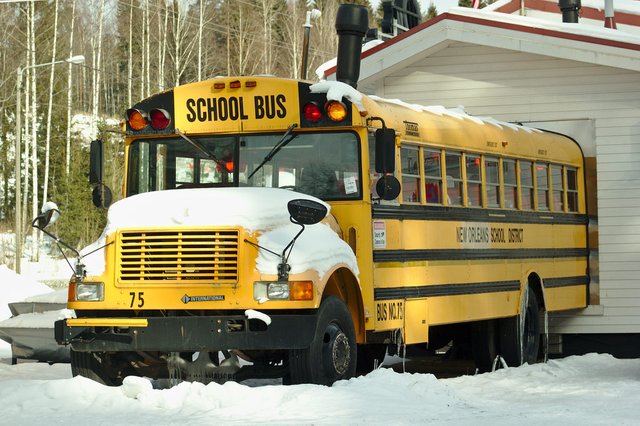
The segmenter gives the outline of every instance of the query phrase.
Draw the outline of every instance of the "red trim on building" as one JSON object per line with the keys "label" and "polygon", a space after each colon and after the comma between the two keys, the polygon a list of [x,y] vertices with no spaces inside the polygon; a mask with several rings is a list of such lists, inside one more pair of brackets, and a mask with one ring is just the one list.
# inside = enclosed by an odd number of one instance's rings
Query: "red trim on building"
{"label": "red trim on building", "polygon": [[[525,0],[525,8],[545,12],[561,14],[557,1],[535,0]],[[627,13],[618,11],[615,11],[615,23],[636,26],[640,26],[640,15]],[[603,8],[599,9],[582,6],[579,17],[596,20],[605,21],[604,12],[604,3]],[[513,0],[494,11],[509,14],[513,14],[520,10],[520,0]]]}
{"label": "red trim on building", "polygon": [[[640,51],[640,44],[624,42],[600,38],[593,36],[584,35],[562,32],[562,31],[537,28],[476,17],[444,13],[431,20],[424,22],[408,31],[397,36],[362,53],[361,57],[363,59],[396,43],[444,20],[456,21],[521,32],[569,40],[594,44],[636,51]],[[326,76],[336,73],[336,65],[324,71]],[[618,18],[616,14],[616,22],[619,23]]]}

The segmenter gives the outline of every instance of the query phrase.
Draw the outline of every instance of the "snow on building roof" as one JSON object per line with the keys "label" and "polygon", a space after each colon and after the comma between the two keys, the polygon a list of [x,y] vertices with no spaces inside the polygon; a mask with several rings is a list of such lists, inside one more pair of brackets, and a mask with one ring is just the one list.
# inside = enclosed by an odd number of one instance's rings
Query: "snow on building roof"
{"label": "snow on building roof", "polygon": [[[640,25],[637,17],[640,17],[640,2],[636,0],[614,0],[613,4],[614,12],[623,16],[622,20],[630,20],[629,25]],[[596,16],[603,17],[605,5],[603,0],[581,0],[581,17],[592,17]],[[519,10],[521,6],[521,0],[499,0],[481,9],[485,11],[493,11],[505,13],[512,13]],[[542,10],[559,14],[561,14],[557,0],[528,0],[525,4],[526,9]],[[633,15],[631,18],[624,15]]]}
{"label": "snow on building roof", "polygon": [[[449,41],[455,41],[488,46],[626,69],[640,71],[640,35],[586,24],[556,22],[528,17],[468,8],[454,8],[449,11],[402,34],[363,52],[360,81],[366,83],[369,78],[381,78],[387,73],[423,58],[433,51],[445,47]],[[334,79],[336,67],[326,68],[324,78]]]}

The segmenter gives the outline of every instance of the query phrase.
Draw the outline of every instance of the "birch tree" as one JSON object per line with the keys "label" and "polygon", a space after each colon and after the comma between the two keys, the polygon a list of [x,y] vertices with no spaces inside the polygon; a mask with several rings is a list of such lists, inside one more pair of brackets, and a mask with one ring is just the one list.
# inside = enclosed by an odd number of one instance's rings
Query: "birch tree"
{"label": "birch tree", "polygon": [[95,137],[97,130],[96,126],[98,119],[98,115],[100,88],[101,70],[100,72],[102,49],[102,37],[105,0],[100,0],[100,5],[98,27],[98,34],[92,37],[92,47],[93,51],[92,60],[92,118],[91,122],[92,132],[92,137]]}
{"label": "birch tree", "polygon": [[158,30],[159,47],[158,52],[158,90],[161,91],[165,89],[165,67],[167,51],[168,27],[168,9],[165,0],[160,0],[157,4],[158,12],[157,14]]}
{"label": "birch tree", "polygon": [[[72,78],[73,64],[69,63],[68,65],[67,86],[67,117],[66,136],[65,143],[66,141],[65,162],[65,175],[67,178],[69,174],[71,143],[71,127],[72,105]],[[75,22],[76,0],[72,0],[72,9],[70,27],[69,50],[69,57],[73,57],[73,52],[74,32]]]}
{"label": "birch tree", "polygon": [[[50,145],[51,143],[51,122],[53,98],[53,92],[55,72],[55,66],[50,66],[49,91],[47,114],[45,160],[42,205],[47,201],[48,193]],[[56,61],[57,36],[58,18],[58,0],[55,0],[54,5],[54,15],[53,36],[52,47],[51,62]]]}
{"label": "birch tree", "polygon": [[173,67],[174,77],[173,75],[174,86],[180,85],[182,76],[190,61],[193,54],[197,38],[192,35],[190,21],[186,12],[183,3],[177,0],[173,0],[172,5],[171,22],[173,49],[169,53],[173,61]]}
{"label": "birch tree", "polygon": [[133,38],[133,0],[130,0],[129,28],[128,59],[128,80],[127,85],[128,89],[127,104],[128,106],[132,105],[132,97],[133,75],[133,48],[132,44]]}

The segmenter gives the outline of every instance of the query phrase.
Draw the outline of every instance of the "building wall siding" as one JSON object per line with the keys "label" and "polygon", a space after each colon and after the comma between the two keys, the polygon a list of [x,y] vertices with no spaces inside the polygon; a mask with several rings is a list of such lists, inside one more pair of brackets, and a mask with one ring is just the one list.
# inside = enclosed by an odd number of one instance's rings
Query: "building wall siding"
{"label": "building wall siding", "polygon": [[488,116],[505,121],[522,122],[591,119],[595,124],[594,141],[581,141],[595,145],[597,160],[600,306],[578,313],[565,313],[553,317],[552,332],[575,333],[640,333],[640,73],[611,67],[452,41],[449,46],[379,81],[374,94],[387,98],[397,98],[406,102],[426,105],[463,106],[471,115]]}

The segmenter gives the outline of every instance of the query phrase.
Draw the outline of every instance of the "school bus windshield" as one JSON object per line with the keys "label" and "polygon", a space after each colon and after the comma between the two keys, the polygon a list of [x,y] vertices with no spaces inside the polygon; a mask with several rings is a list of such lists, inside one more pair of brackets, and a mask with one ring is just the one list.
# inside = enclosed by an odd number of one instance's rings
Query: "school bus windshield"
{"label": "school bus windshield", "polygon": [[318,133],[298,133],[259,168],[264,159],[282,139],[283,134],[237,135],[189,137],[194,144],[182,138],[140,139],[132,142],[129,149],[127,196],[145,192],[184,188],[242,186],[287,188],[326,200],[357,199],[362,197],[359,146],[358,136],[352,132]]}

